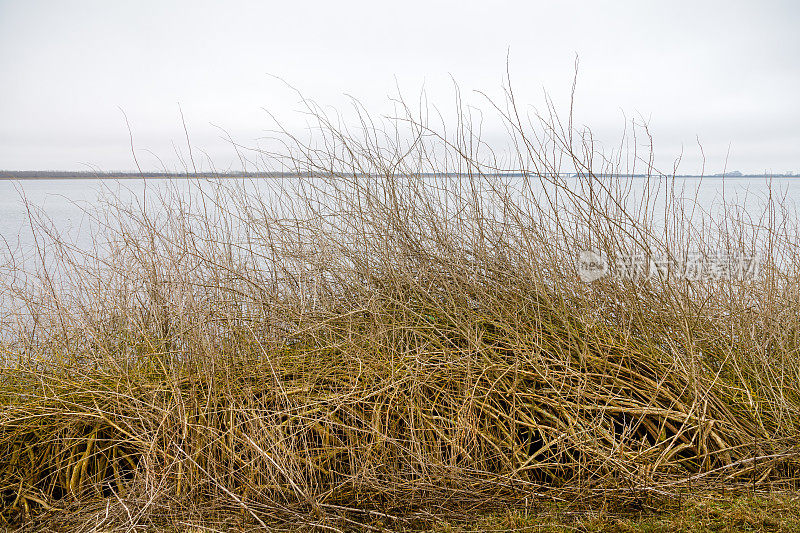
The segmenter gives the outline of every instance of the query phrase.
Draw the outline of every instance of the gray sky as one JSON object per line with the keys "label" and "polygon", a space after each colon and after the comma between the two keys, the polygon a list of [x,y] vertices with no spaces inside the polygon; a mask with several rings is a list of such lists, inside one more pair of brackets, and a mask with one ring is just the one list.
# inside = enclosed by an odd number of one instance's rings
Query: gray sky
{"label": "gray sky", "polygon": [[[387,99],[398,87],[414,100],[424,86],[429,101],[444,109],[453,104],[452,75],[469,102],[481,102],[473,88],[500,96],[508,49],[515,93],[522,102],[542,109],[544,89],[563,107],[569,98],[575,55],[580,56],[575,122],[591,127],[599,138],[613,147],[627,119],[641,114],[653,132],[658,164],[666,168],[683,151],[682,173],[699,171],[698,137],[706,154],[706,172],[720,172],[729,151],[727,169],[748,172],[800,170],[800,2],[794,1],[538,1],[279,1],[84,1],[0,0],[0,169],[127,170],[134,169],[121,107],[130,119],[142,168],[160,168],[153,151],[171,169],[177,166],[173,145],[186,146],[177,103],[181,103],[194,147],[207,151],[218,168],[238,167],[231,149],[211,123],[224,127],[242,144],[253,145],[273,125],[263,107],[276,114],[291,129],[304,127],[297,96],[273,76],[279,76],[322,105],[345,109],[349,93],[377,113],[388,112]],[[486,130],[488,139],[502,139],[502,130]]]}

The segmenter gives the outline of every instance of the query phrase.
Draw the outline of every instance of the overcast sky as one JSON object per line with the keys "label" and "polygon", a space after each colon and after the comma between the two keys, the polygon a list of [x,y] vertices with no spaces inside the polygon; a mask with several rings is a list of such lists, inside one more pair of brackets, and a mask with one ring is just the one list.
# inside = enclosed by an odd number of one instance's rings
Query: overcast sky
{"label": "overcast sky", "polygon": [[[264,107],[292,128],[302,128],[297,95],[274,76],[280,77],[320,104],[342,109],[351,94],[376,113],[387,112],[387,99],[399,89],[414,100],[424,87],[429,101],[441,107],[452,106],[454,78],[470,102],[480,103],[473,89],[500,96],[508,53],[515,94],[523,103],[542,109],[544,89],[563,107],[569,98],[576,54],[580,61],[576,99],[576,123],[591,127],[600,139],[613,146],[627,119],[642,115],[653,133],[659,165],[666,166],[683,151],[682,173],[699,171],[698,138],[706,154],[706,172],[720,172],[728,155],[727,169],[748,172],[800,170],[800,1],[782,1],[553,1],[260,1],[156,1],[0,0],[0,169],[134,170],[122,108],[130,121],[141,167],[160,169],[156,154],[168,168],[178,168],[173,146],[186,146],[178,106],[182,107],[193,145],[209,154],[218,168],[239,168],[231,149],[211,123],[225,128],[240,143],[253,146],[273,125]],[[484,132],[491,141],[503,142],[501,129]]]}

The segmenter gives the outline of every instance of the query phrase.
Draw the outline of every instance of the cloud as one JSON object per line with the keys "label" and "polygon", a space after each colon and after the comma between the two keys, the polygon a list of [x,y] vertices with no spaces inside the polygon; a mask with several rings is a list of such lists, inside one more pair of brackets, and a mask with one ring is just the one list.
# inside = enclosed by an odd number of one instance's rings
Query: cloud
{"label": "cloud", "polygon": [[[636,2],[423,2],[383,3],[354,1],[293,3],[165,1],[111,3],[94,0],[56,3],[33,0],[26,2],[0,2],[0,70],[10,82],[0,85],[0,139],[13,139],[0,145],[0,167],[39,168],[44,159],[67,170],[87,159],[104,168],[131,168],[130,153],[97,139],[126,139],[128,132],[117,108],[122,106],[135,126],[138,142],[173,162],[171,140],[182,141],[176,106],[180,102],[199,139],[205,139],[216,154],[224,149],[207,123],[223,125],[242,141],[252,141],[270,124],[260,107],[266,107],[300,129],[304,120],[296,115],[297,95],[269,75],[279,75],[321,103],[341,107],[349,105],[345,93],[361,98],[369,110],[386,110],[386,97],[397,85],[415,98],[423,86],[430,101],[447,110],[452,104],[452,75],[466,92],[476,88],[498,95],[508,51],[516,94],[524,101],[541,107],[543,87],[564,107],[569,96],[575,55],[580,55],[577,118],[614,142],[624,116],[647,116],[668,161],[677,147],[693,145],[698,135],[710,145],[733,145],[743,171],[755,170],[778,164],[800,169],[800,150],[789,141],[800,116],[795,94],[800,77],[795,51],[800,49],[799,10],[793,2],[674,2],[659,4]],[[494,139],[502,131],[486,131]]]}

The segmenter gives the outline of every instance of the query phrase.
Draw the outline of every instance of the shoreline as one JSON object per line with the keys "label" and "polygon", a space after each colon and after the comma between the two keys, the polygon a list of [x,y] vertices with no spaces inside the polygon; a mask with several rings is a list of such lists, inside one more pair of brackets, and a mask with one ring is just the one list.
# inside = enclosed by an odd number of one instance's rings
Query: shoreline
{"label": "shoreline", "polygon": [[[211,174],[201,173],[193,175],[177,174],[129,174],[119,173],[84,175],[79,174],[71,175],[6,175],[0,172],[0,181],[69,180],[103,180],[107,179],[126,180],[144,180],[167,179],[180,180],[203,179],[285,179],[314,177],[303,173],[290,173],[240,174]],[[779,174],[775,175],[763,174],[747,174],[745,175],[677,175],[673,176],[669,175],[630,175],[594,176],[598,178],[633,179],[701,179],[724,180],[761,179],[800,179],[800,175],[793,175]],[[425,173],[417,175],[424,178],[447,177],[460,177],[455,174],[446,174]],[[525,176],[521,173],[503,173],[494,176],[512,178]],[[564,178],[579,178],[573,174],[566,173],[558,176]],[[316,177],[327,177],[319,174]]]}

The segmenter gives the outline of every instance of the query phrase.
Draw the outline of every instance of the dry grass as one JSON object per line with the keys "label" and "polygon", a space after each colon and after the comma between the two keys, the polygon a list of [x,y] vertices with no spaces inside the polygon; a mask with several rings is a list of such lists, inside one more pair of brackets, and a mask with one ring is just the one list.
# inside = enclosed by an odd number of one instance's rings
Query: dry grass
{"label": "dry grass", "polygon": [[556,504],[540,504],[526,508],[493,513],[475,517],[469,521],[463,521],[442,519],[428,523],[427,528],[432,531],[454,533],[497,531],[516,531],[522,533],[564,533],[571,532],[594,533],[699,533],[716,532],[720,533],[796,531],[800,529],[800,501],[797,494],[723,494],[697,491],[679,500],[664,502],[656,509],[650,508],[626,509],[603,507],[588,509]]}
{"label": "dry grass", "polygon": [[[440,516],[527,505],[532,500],[640,506],[699,487],[793,487],[797,479],[800,394],[800,309],[796,221],[771,198],[760,221],[730,205],[725,220],[691,216],[692,203],[637,154],[610,161],[597,152],[589,133],[579,135],[550,112],[531,121],[521,116],[511,92],[503,105],[493,108],[506,126],[514,156],[503,159],[483,143],[469,113],[462,110],[454,129],[447,129],[401,103],[399,118],[377,122],[363,111],[350,131],[309,103],[317,128],[309,143],[283,133],[285,152],[258,154],[262,164],[298,172],[297,180],[274,181],[268,190],[249,183],[207,182],[184,193],[172,191],[147,206],[113,202],[93,214],[100,226],[95,251],[75,250],[40,224],[40,241],[48,246],[38,265],[7,269],[0,291],[22,307],[7,306],[3,321],[3,369],[0,384],[0,518],[6,524],[65,530],[131,530],[199,524],[215,527],[311,526],[335,530],[378,523],[401,529]],[[588,284],[577,279],[575,257],[583,249],[597,249],[613,259],[629,252],[679,258],[691,251],[761,253],[761,270],[753,279],[637,280],[610,277]],[[598,176],[641,170],[667,190],[631,199],[631,179]]]}

